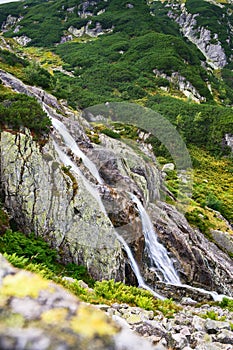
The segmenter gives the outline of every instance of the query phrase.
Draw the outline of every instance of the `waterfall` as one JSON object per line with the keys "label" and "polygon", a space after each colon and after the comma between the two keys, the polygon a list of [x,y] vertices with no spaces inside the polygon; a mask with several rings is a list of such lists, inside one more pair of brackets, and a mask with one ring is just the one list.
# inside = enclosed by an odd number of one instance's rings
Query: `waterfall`
{"label": "waterfall", "polygon": [[82,159],[83,163],[85,166],[96,179],[97,180],[99,184],[103,184],[103,182],[95,165],[80,149],[74,139],[70,134],[64,124],[60,121],[52,116],[48,113],[47,109],[45,109],[47,114],[48,114],[51,119],[53,127],[59,132],[63,139],[67,147],[69,147],[72,152],[78,157]]}
{"label": "waterfall", "polygon": [[166,299],[163,296],[157,293],[148,286],[145,283],[139,269],[137,264],[129,247],[125,241],[122,236],[120,236],[115,230],[115,234],[117,238],[122,244],[124,247],[128,257],[130,261],[130,264],[135,275],[137,279],[138,283],[138,287],[140,287],[149,291],[157,298],[162,300]]}
{"label": "waterfall", "polygon": [[[82,159],[84,164],[100,184],[104,184],[94,163],[81,151],[75,141],[69,133],[64,124],[51,115],[56,112],[43,102],[41,91],[43,90],[26,85],[12,75],[0,70],[0,75],[3,83],[18,92],[27,94],[30,96],[34,96],[42,106],[47,115],[51,118],[54,128],[56,128],[61,135],[67,147],[71,149],[73,153]],[[54,146],[57,153],[62,162],[67,166],[70,166],[75,173],[82,178],[84,184],[88,192],[96,199],[101,211],[107,215],[98,191],[93,187],[81,172],[77,165],[73,163],[71,159],[62,151],[58,145],[54,141]],[[132,269],[136,276],[139,286],[150,291],[154,296],[160,299],[164,299],[164,297],[158,294],[145,284],[135,260],[129,247],[122,237],[115,232],[116,237],[123,246],[129,258]],[[179,280],[174,282],[176,283],[168,282],[171,284],[180,286],[192,290],[198,291],[204,294],[208,294],[212,296],[213,300],[218,301],[222,300],[223,297],[232,298],[226,295],[219,294],[213,291],[208,291],[202,288],[198,288],[183,284],[180,282],[176,272],[171,275]],[[149,226],[146,235],[148,239],[146,242],[147,246],[147,250],[150,255],[150,247],[154,247],[154,243],[150,245],[149,237],[150,238],[155,228]],[[132,195],[136,204],[137,204],[143,214],[144,219],[146,216],[145,210],[138,199]],[[154,232],[155,243],[159,244],[156,236]],[[158,259],[156,255],[153,257],[156,258],[154,262],[156,267],[155,261]],[[170,260],[168,256],[166,257]]]}
{"label": "waterfall", "polygon": [[[60,148],[55,141],[53,141],[55,149],[60,159],[63,163],[65,166],[69,166],[83,181],[84,184],[89,193],[93,196],[98,203],[101,210],[105,215],[107,215],[100,196],[98,192],[88,181],[77,166]],[[131,251],[129,247],[123,238],[114,230],[115,231],[113,231],[116,236],[118,240],[123,246],[126,252],[130,262],[131,267],[137,279],[139,287],[140,287],[149,291],[157,298],[162,300],[166,298],[159,294],[154,291],[148,286],[145,283],[141,275],[140,271]]]}
{"label": "waterfall", "polygon": [[181,284],[180,280],[171,260],[168,255],[166,248],[162,244],[158,242],[157,236],[154,230],[154,228],[149,216],[138,198],[134,195],[130,194],[132,199],[136,204],[140,214],[142,225],[142,227],[145,239],[145,248],[148,254],[149,260],[150,258],[150,263],[151,267],[156,268],[158,272],[157,275],[160,281],[177,285]]}

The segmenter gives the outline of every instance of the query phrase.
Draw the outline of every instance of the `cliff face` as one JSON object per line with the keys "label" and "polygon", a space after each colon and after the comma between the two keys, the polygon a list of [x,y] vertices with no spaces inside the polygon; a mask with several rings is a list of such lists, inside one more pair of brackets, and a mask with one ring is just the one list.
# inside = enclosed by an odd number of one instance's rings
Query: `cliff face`
{"label": "cliff face", "polygon": [[[3,132],[1,136],[1,169],[2,189],[4,193],[5,203],[11,214],[21,230],[27,233],[33,231],[38,235],[43,235],[55,247],[59,250],[65,261],[73,261],[79,263],[85,263],[94,277],[99,278],[112,278],[121,279],[125,277],[122,266],[123,261],[120,246],[113,232],[111,223],[98,207],[97,203],[86,189],[81,178],[74,179],[69,172],[66,172],[56,154],[51,139],[41,150],[28,134],[21,134],[13,135],[8,132]],[[105,242],[109,242],[107,248]]]}
{"label": "cliff face", "polygon": [[[134,193],[148,208],[160,240],[167,248],[177,270],[181,277],[182,282],[232,295],[233,267],[232,260],[214,244],[209,242],[200,232],[191,228],[182,214],[173,207],[160,200],[161,177],[153,155],[148,147],[139,139],[140,149],[134,149],[121,141],[110,138],[105,135],[100,136],[100,145],[92,144],[83,129],[91,130],[92,126],[42,90],[24,84],[10,75],[1,71],[0,76],[3,82],[16,90],[35,96],[50,116],[63,123],[63,133],[54,127],[47,142],[43,147],[33,140],[29,132],[13,134],[5,131],[1,133],[1,187],[5,206],[21,230],[27,233],[32,231],[48,240],[60,253],[65,262],[71,261],[86,265],[92,276],[98,279],[108,279],[125,280],[131,283],[136,283],[124,249],[118,241],[117,234],[121,235],[130,247],[146,281],[156,288],[158,277],[148,268],[149,262],[144,250],[145,243],[138,209],[128,193]],[[64,138],[66,129],[82,150],[82,156],[77,156],[73,148],[69,148]],[[96,170],[91,170],[85,157],[94,162],[101,177],[99,181],[96,175]],[[71,169],[71,161],[75,167]]]}

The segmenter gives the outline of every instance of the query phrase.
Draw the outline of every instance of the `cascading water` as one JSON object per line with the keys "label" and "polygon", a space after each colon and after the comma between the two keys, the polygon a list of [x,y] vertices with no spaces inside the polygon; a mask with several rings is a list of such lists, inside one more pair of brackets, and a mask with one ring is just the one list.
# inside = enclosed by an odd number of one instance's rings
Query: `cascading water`
{"label": "cascading water", "polygon": [[[143,229],[145,236],[145,240],[148,253],[152,263],[157,267],[164,277],[164,281],[171,284],[181,286],[188,289],[192,289],[207,294],[211,294],[214,300],[218,301],[222,299],[223,295],[219,295],[215,292],[212,292],[186,285],[182,285],[165,248],[158,242],[153,226],[149,217],[139,199],[132,194],[130,195],[137,206],[141,216]],[[63,138],[66,146],[70,148],[74,154],[83,159],[83,163],[97,180],[100,184],[104,182],[100,177],[97,169],[95,165],[78,147],[75,141],[62,122],[53,117],[45,107],[44,109],[52,121],[53,125]],[[70,166],[73,171],[80,177],[81,177],[87,190],[96,200],[102,212],[106,215],[107,214],[98,191],[94,187],[85,177],[77,166],[60,148],[54,140],[54,146],[59,157],[66,166]],[[114,229],[114,232],[118,240],[123,246],[129,259],[131,267],[137,279],[139,287],[140,287],[149,291],[158,299],[165,299],[164,297],[150,288],[144,281],[137,264],[129,247],[123,238]]]}
{"label": "cascading water", "polygon": [[74,139],[70,134],[69,132],[63,123],[57,119],[53,117],[49,111],[43,103],[43,105],[44,111],[47,113],[50,118],[52,122],[53,127],[59,132],[63,139],[67,147],[69,147],[72,152],[78,157],[82,159],[83,163],[88,170],[89,170],[93,177],[95,177],[99,184],[103,184],[103,182],[95,165],[80,149]]}
{"label": "cascading water", "polygon": [[[16,78],[9,74],[1,70],[0,71],[1,78],[5,85],[13,88],[15,91],[27,94],[35,97],[42,106],[44,110],[54,123],[54,126],[59,132],[63,138],[66,144],[78,157],[82,158],[84,164],[89,170],[99,183],[102,185],[103,181],[99,175],[98,171],[95,166],[96,165],[92,166],[93,164],[79,148],[72,137],[67,130],[63,124],[58,119],[54,118],[52,114],[56,114],[54,110],[50,107],[44,103],[42,98],[43,94],[37,93],[35,91],[30,85],[26,85]],[[66,166],[70,166],[72,170],[81,176],[87,189],[97,201],[101,210],[105,213],[105,210],[98,192],[88,181],[79,169],[59,147],[55,145],[55,147],[59,156],[62,161]],[[124,239],[115,232],[116,236],[123,246],[128,256],[133,270],[137,278],[139,286],[140,286],[148,290],[152,293],[158,298],[163,299],[163,297],[152,290],[145,283],[140,273],[139,269],[130,249]],[[202,293],[212,295],[214,300],[219,301],[224,297],[232,299],[231,297],[224,295],[220,295],[215,292],[205,290],[200,288],[196,288],[188,285],[181,284],[178,278],[178,283],[169,283],[176,285],[189,289],[198,291]],[[148,253],[151,247],[148,244]],[[139,202],[140,206],[142,204]],[[177,275],[175,274],[173,277]]]}
{"label": "cascading water", "polygon": [[[221,301],[223,297],[230,297],[213,291],[209,291],[204,289],[182,284],[175,270],[171,260],[168,255],[168,253],[164,246],[158,242],[156,233],[155,233],[153,225],[148,214],[138,198],[134,195],[130,193],[130,195],[135,204],[136,204],[140,214],[145,241],[146,250],[152,266],[157,268],[159,272],[157,275],[159,279],[168,284],[176,286],[181,286],[187,289],[197,291],[203,294],[211,295],[214,301]],[[160,273],[164,277],[161,279]]]}
{"label": "cascading water", "polygon": [[154,230],[154,228],[149,216],[140,201],[135,195],[131,194],[131,198],[136,204],[140,214],[145,241],[145,246],[148,256],[150,260],[151,267],[155,267],[158,271],[156,274],[160,280],[169,283],[177,285],[181,284],[180,280],[171,260],[168,255],[168,253],[166,249],[163,245],[158,242],[157,236]]}
{"label": "cascading water", "polygon": [[92,195],[99,205],[100,208],[102,212],[103,212],[106,214],[104,206],[98,192],[88,181],[74,162],[62,151],[55,141],[53,141],[55,149],[60,159],[64,165],[70,167],[82,180],[88,192]]}
{"label": "cascading water", "polygon": [[140,287],[149,291],[157,298],[162,300],[166,299],[163,296],[158,293],[157,293],[148,286],[145,283],[143,277],[142,277],[137,264],[129,247],[123,238],[123,237],[116,233],[116,231],[115,230],[115,234],[118,240],[121,242],[124,247],[128,257],[129,258],[132,269],[137,279],[139,287]]}
{"label": "cascading water", "polygon": [[[57,153],[60,159],[64,164],[65,165],[70,167],[78,176],[82,178],[84,184],[89,193],[96,199],[102,212],[107,215],[100,196],[98,192],[88,181],[77,166],[60,148],[54,140],[54,146]],[[139,269],[137,264],[129,247],[125,241],[122,236],[120,236],[114,229],[114,234],[115,234],[118,240],[123,246],[126,252],[130,262],[131,267],[137,279],[139,287],[140,287],[149,291],[157,298],[162,300],[166,298],[159,294],[154,291],[148,286],[145,283]]]}

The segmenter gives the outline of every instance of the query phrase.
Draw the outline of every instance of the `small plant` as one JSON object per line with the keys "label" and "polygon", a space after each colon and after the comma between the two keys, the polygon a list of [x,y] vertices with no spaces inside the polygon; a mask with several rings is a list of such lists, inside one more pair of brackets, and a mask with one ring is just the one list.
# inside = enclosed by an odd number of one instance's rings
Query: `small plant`
{"label": "small plant", "polygon": [[206,314],[199,315],[201,316],[201,317],[206,319],[208,318],[212,320],[220,321],[224,321],[226,320],[226,316],[219,317],[217,313],[212,310],[208,311],[207,310]]}
{"label": "small plant", "polygon": [[233,300],[231,299],[229,299],[227,298],[225,296],[219,304],[220,307],[228,309],[231,312],[233,312]]}
{"label": "small plant", "polygon": [[210,228],[211,228],[211,224],[208,219],[208,218],[203,212],[196,208],[189,212],[186,212],[185,215],[186,218],[190,224],[195,226],[199,228],[202,233],[204,233],[211,241],[211,236],[209,232]]}
{"label": "small plant", "polygon": [[127,286],[120,282],[115,282],[112,280],[107,281],[96,282],[94,288],[96,295],[111,301],[111,303],[115,302],[126,303],[143,308],[147,310],[160,311],[167,317],[173,317],[174,313],[181,309],[170,299],[162,300],[155,299],[152,294],[148,291],[131,286]]}
{"label": "small plant", "polygon": [[74,198],[77,193],[78,189],[78,183],[75,177],[70,170],[71,170],[71,166],[62,166],[62,168],[61,168],[64,173],[70,178],[72,182],[72,186],[73,192],[72,199],[74,199]]}

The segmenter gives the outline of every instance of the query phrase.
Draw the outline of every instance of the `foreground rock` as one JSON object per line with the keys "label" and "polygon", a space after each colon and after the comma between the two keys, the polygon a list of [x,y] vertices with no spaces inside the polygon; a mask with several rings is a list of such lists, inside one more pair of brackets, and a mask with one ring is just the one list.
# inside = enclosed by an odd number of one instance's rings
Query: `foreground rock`
{"label": "foreground rock", "polygon": [[0,346],[1,350],[72,350],[119,350],[144,349],[146,350],[161,349],[153,346],[146,340],[137,336],[127,329],[114,322],[101,311],[80,301],[61,287],[52,282],[43,279],[39,276],[26,271],[15,269],[0,254]]}
{"label": "foreground rock", "polygon": [[[173,318],[166,318],[159,310],[155,315],[152,311],[148,311],[135,307],[130,307],[125,304],[115,304],[110,307],[106,306],[98,306],[103,309],[116,320],[126,321],[129,329],[139,334],[148,340],[159,349],[188,350],[194,349],[203,350],[211,350],[215,349],[228,350],[232,350],[233,340],[232,324],[233,318],[233,313],[216,306],[212,306],[205,304],[199,307],[194,305],[192,300],[184,299],[179,312],[175,314]],[[216,318],[216,320],[211,320],[208,316]]]}
{"label": "foreground rock", "polygon": [[126,304],[101,305],[93,306],[80,301],[61,287],[32,273],[14,268],[0,254],[0,346],[1,350],[92,350],[183,350],[189,350],[193,349],[204,350],[212,349],[232,350],[233,340],[232,324],[233,320],[233,313],[216,306],[211,306],[207,304],[198,307],[192,299],[183,299],[180,309],[172,318],[165,317],[161,311],[149,311],[136,307],[131,307]]}

